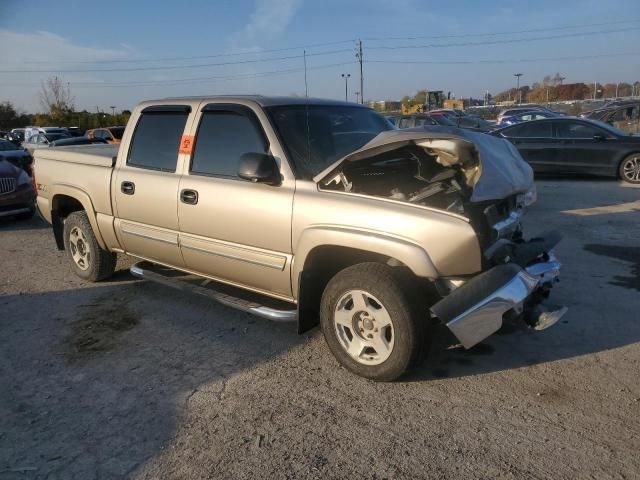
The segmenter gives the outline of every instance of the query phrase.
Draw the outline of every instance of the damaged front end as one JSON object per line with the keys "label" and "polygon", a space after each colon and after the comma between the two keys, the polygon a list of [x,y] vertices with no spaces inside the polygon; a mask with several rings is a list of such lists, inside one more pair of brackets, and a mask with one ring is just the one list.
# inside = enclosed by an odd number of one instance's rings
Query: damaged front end
{"label": "damaged front end", "polygon": [[555,324],[567,309],[543,306],[553,284],[558,280],[560,265],[552,249],[561,239],[557,233],[551,232],[526,240],[521,229],[521,218],[525,208],[537,199],[532,170],[508,141],[483,134],[455,129],[431,131],[415,129],[382,133],[362,148],[329,167],[314,179],[322,190],[339,191],[375,197],[417,205],[465,217],[474,229],[483,255],[481,273],[437,279],[436,284],[442,297],[431,309],[432,313],[450,328],[465,348],[470,348],[499,329],[506,317],[522,317],[531,328],[539,330]]}

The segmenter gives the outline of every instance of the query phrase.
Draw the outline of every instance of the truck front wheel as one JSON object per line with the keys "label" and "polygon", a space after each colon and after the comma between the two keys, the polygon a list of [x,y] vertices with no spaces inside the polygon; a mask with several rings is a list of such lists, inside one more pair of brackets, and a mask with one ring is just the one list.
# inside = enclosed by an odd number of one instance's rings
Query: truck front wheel
{"label": "truck front wheel", "polygon": [[85,211],[72,212],[65,220],[64,225],[64,237],[65,249],[70,259],[74,272],[83,279],[93,282],[99,281],[110,277],[114,272],[117,258],[116,254],[108,251],[101,248],[97,241]]}
{"label": "truck front wheel", "polygon": [[327,285],[322,297],[320,317],[323,334],[330,349],[339,362],[349,370],[361,376],[378,381],[393,381],[408,370],[418,359],[425,345],[425,334],[429,320],[425,309],[420,308],[422,303],[399,269],[376,263],[363,263],[346,268],[334,276]]}

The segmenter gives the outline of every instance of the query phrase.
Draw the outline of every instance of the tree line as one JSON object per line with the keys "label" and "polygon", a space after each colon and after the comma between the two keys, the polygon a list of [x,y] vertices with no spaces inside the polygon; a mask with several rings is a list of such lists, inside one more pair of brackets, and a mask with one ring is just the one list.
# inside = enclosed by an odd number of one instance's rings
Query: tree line
{"label": "tree line", "polygon": [[0,130],[8,130],[28,126],[52,126],[67,127],[76,126],[84,130],[106,126],[125,125],[132,112],[125,110],[116,114],[98,111],[90,112],[86,110],[76,111],[74,107],[74,98],[71,93],[69,85],[64,83],[59,77],[51,77],[42,83],[40,94],[40,103],[45,113],[30,114],[17,110],[11,102],[5,101],[0,103]]}
{"label": "tree line", "polygon": [[492,97],[495,102],[517,101],[521,95],[523,102],[538,103],[590,99],[602,99],[640,95],[640,80],[632,84],[625,82],[600,84],[602,83],[563,83],[564,78],[557,72],[554,76],[548,75],[540,82],[536,82],[531,85],[524,85],[519,88],[511,88],[499,93]]}

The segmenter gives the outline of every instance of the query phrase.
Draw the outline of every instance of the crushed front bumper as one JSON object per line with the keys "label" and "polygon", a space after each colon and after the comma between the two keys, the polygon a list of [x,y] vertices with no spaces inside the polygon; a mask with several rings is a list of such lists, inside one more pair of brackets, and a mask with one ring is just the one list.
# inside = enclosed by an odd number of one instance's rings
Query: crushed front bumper
{"label": "crushed front bumper", "polygon": [[[444,322],[465,348],[470,348],[495,332],[502,326],[504,315],[510,312],[517,314],[527,313],[526,309],[533,311],[537,304],[547,296],[550,288],[558,279],[561,265],[552,251],[542,253],[524,268],[515,263],[509,263],[496,266],[468,281],[451,292],[431,308],[433,314]],[[528,316],[528,323],[535,329],[539,330],[549,327],[558,321],[566,311],[566,306],[552,311],[540,311]]]}

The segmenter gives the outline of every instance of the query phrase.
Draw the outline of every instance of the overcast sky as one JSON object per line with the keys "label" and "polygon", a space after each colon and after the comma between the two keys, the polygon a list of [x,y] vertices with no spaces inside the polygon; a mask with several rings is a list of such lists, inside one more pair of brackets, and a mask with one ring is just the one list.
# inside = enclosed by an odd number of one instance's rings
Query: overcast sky
{"label": "overcast sky", "polygon": [[345,0],[194,0],[190,1],[112,0],[105,2],[0,0],[0,101],[11,100],[19,110],[39,111],[38,92],[41,80],[56,75],[69,83],[77,108],[109,110],[112,104],[119,110],[132,108],[139,100],[182,95],[250,93],[304,95],[303,48],[307,51],[309,96],[344,98],[344,83],[339,74],[350,73],[349,98],[354,101],[360,75],[355,56],[355,39],[363,39],[365,66],[365,99],[396,99],[424,88],[481,98],[487,89],[494,93],[515,85],[514,72],[523,73],[522,84],[541,80],[544,75],[561,72],[566,83],[597,80],[602,83],[640,80],[640,2],[636,0],[495,1]]}

